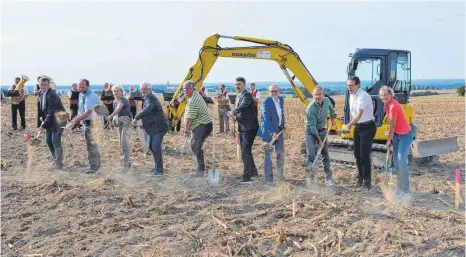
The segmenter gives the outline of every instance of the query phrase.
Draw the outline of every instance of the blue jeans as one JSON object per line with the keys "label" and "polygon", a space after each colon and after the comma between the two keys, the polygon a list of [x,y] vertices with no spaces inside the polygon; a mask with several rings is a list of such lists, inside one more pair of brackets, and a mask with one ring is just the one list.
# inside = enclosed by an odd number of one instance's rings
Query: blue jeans
{"label": "blue jeans", "polygon": [[409,192],[409,177],[408,160],[408,156],[410,151],[410,147],[413,141],[413,135],[412,130],[406,134],[402,135],[394,135],[392,140],[393,150],[393,159],[395,168],[397,175],[397,186],[398,190],[407,193]]}
{"label": "blue jeans", "polygon": [[149,147],[153,155],[153,157],[155,164],[155,171],[157,171],[161,173],[163,173],[163,165],[162,150],[162,146],[163,138],[165,134],[165,132],[160,132],[149,136],[149,140],[150,144]]}
{"label": "blue jeans", "polygon": [[59,167],[63,166],[62,165],[63,155],[63,150],[61,142],[62,132],[63,134],[63,129],[59,129],[57,132],[53,132],[49,130],[45,130],[45,132],[46,142],[49,148],[53,158],[54,164],[55,165]]}
{"label": "blue jeans", "polygon": [[[283,176],[284,168],[284,139],[283,135],[280,135],[278,140],[275,142],[274,146],[277,157],[277,163],[276,161],[277,169],[277,175],[279,178]],[[269,147],[265,147],[264,152],[265,155],[264,160],[264,176],[266,181],[273,181],[272,164],[272,156],[273,148]]]}

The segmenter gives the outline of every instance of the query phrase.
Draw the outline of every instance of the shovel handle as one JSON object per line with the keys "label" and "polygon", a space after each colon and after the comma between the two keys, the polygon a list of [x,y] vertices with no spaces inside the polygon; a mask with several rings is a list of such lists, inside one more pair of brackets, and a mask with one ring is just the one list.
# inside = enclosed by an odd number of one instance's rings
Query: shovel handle
{"label": "shovel handle", "polygon": [[326,141],[327,141],[328,136],[330,132],[330,129],[328,129],[325,137],[323,141],[322,147],[321,145],[318,149],[318,151],[314,161],[313,166],[316,166],[314,165],[318,162],[317,161],[321,154],[321,152],[324,146]]}
{"label": "shovel handle", "polygon": [[[286,130],[284,129],[280,131],[277,135],[278,137]],[[269,142],[270,145],[274,145],[272,144],[277,140],[273,139]]]}

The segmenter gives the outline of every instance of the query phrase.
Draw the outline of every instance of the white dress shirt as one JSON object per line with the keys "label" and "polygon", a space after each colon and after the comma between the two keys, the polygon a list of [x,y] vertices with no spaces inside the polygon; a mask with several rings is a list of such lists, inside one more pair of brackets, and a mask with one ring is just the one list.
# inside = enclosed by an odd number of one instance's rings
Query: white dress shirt
{"label": "white dress shirt", "polygon": [[243,93],[245,89],[241,90],[243,91],[237,93],[237,95],[235,99],[235,107],[238,107],[239,99],[239,98]]}
{"label": "white dress shirt", "polygon": [[261,93],[258,89],[256,93],[256,98],[261,99]]}
{"label": "white dress shirt", "polygon": [[41,106],[41,110],[43,111],[45,109],[46,95],[48,91],[48,90],[42,93]]}
{"label": "white dress shirt", "polygon": [[276,101],[273,97],[272,99],[274,103],[275,105],[275,106],[279,119],[279,124],[280,126],[283,125],[282,122],[282,109],[280,105],[280,100],[278,97]]}
{"label": "white dress shirt", "polygon": [[355,94],[351,94],[350,97],[350,108],[351,120],[358,115],[357,114],[359,109],[364,109],[363,113],[357,124],[367,122],[372,120],[376,120],[373,114],[373,105],[371,96],[365,91],[360,88],[359,88],[357,92]]}

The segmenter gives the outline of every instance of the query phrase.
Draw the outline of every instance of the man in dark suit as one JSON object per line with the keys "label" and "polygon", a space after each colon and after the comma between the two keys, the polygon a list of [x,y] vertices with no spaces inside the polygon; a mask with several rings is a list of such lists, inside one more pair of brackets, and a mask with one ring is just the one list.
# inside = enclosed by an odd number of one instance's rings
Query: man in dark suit
{"label": "man in dark suit", "polygon": [[240,136],[240,140],[242,159],[244,167],[241,182],[250,182],[252,177],[258,176],[258,172],[253,159],[252,148],[259,126],[257,116],[257,107],[251,94],[245,88],[246,82],[243,77],[236,78],[235,87],[238,94],[236,98],[236,108],[232,111],[228,112],[228,115],[234,120],[238,121],[238,129]]}
{"label": "man in dark suit", "polygon": [[63,151],[61,141],[62,134],[63,130],[61,126],[57,120],[55,114],[65,110],[60,98],[55,91],[50,88],[50,80],[46,77],[42,77],[39,81],[40,91],[39,95],[40,111],[40,116],[43,122],[37,130],[39,133],[45,130],[46,142],[49,148],[53,158],[52,168],[58,170],[62,169]]}
{"label": "man in dark suit", "polygon": [[143,82],[140,86],[141,93],[144,97],[144,103],[142,111],[138,113],[135,117],[133,121],[133,125],[136,125],[138,120],[142,118],[142,124],[144,129],[149,136],[149,148],[153,155],[155,166],[150,172],[155,176],[159,176],[163,175],[163,168],[162,147],[163,137],[167,132],[169,128],[168,122],[164,114],[162,105],[154,94],[152,93],[151,84],[147,82]]}
{"label": "man in dark suit", "polygon": [[[261,122],[258,134],[265,143],[264,148],[265,157],[264,160],[264,175],[266,182],[273,182],[272,165],[272,153],[274,147],[277,155],[277,176],[280,181],[286,180],[283,174],[284,170],[284,138],[283,134],[278,135],[284,128],[284,98],[279,95],[279,87],[273,83],[269,88],[269,92],[270,96],[266,98],[261,107]],[[274,141],[272,145],[268,144],[273,140]]]}

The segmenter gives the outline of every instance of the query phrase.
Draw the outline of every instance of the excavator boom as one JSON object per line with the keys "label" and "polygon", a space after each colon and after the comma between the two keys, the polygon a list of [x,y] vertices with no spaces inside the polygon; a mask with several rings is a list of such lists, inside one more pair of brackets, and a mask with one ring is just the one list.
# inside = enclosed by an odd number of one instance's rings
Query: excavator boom
{"label": "excavator boom", "polygon": [[[167,116],[172,117],[172,124],[175,126],[185,111],[186,101],[184,98],[176,109],[173,101],[180,95],[185,81],[190,80],[195,83],[196,91],[200,88],[204,80],[216,61],[218,57],[264,60],[271,60],[277,62],[280,67],[289,81],[298,98],[299,98],[306,107],[309,103],[300,87],[295,84],[294,77],[298,78],[306,90],[310,92],[314,89],[317,83],[297,54],[290,46],[277,41],[237,36],[228,36],[216,34],[206,39],[199,53],[199,57],[195,65],[191,67],[188,73],[178,87],[168,108]],[[242,47],[230,47],[225,48],[218,45],[219,38],[226,38],[259,44],[258,46]]]}

